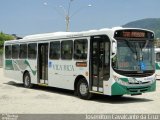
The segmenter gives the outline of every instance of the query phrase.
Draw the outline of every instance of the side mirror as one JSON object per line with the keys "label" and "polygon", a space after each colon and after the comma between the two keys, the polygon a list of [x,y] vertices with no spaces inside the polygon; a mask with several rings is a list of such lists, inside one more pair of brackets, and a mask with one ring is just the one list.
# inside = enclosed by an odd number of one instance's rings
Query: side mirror
{"label": "side mirror", "polygon": [[116,41],[113,41],[112,44],[112,54],[116,54],[117,50],[117,45]]}

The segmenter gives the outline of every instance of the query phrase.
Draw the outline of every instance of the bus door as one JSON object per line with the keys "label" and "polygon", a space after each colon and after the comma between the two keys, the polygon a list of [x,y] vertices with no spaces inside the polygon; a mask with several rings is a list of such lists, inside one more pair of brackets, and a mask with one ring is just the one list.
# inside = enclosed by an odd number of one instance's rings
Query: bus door
{"label": "bus door", "polygon": [[109,80],[110,70],[110,42],[108,37],[103,35],[104,36],[95,36],[91,37],[91,52],[90,50],[91,55],[90,62],[91,60],[90,65],[90,88],[92,91],[103,92],[103,81],[105,81]]}
{"label": "bus door", "polygon": [[48,84],[48,43],[42,43],[38,44],[38,83],[43,84]]}

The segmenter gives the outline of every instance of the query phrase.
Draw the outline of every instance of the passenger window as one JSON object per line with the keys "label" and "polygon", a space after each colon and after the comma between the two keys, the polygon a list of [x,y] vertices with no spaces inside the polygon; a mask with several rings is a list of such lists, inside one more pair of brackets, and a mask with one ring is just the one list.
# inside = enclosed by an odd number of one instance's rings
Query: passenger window
{"label": "passenger window", "polygon": [[30,43],[32,44],[28,44],[28,59],[36,59],[37,53],[37,44],[35,43]]}
{"label": "passenger window", "polygon": [[12,45],[12,58],[14,59],[18,59],[19,55],[19,45]]}
{"label": "passenger window", "polygon": [[20,47],[20,51],[19,58],[24,59],[28,58],[27,57],[27,44],[21,44]]}
{"label": "passenger window", "polygon": [[78,59],[76,60],[81,59],[87,59],[88,46],[88,42],[87,39],[78,39],[80,40],[75,40],[74,43],[74,59]]}
{"label": "passenger window", "polygon": [[69,59],[67,60],[72,59],[73,49],[73,41],[71,40],[67,40],[69,41],[62,41],[61,44],[61,58],[64,59]]}
{"label": "passenger window", "polygon": [[12,55],[11,54],[12,49],[11,45],[7,45],[9,46],[5,46],[5,58],[7,59],[11,59]]}
{"label": "passenger window", "polygon": [[60,57],[60,42],[58,41],[54,41],[56,42],[50,42],[50,59],[59,59]]}
{"label": "passenger window", "polygon": [[156,62],[160,62],[160,53],[156,53]]}

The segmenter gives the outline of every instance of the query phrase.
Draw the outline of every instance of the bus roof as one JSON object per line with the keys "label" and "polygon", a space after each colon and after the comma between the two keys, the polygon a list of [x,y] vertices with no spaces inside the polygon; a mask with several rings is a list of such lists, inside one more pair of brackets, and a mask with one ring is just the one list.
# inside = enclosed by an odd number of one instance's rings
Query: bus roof
{"label": "bus roof", "polygon": [[115,27],[110,29],[106,28],[105,28],[97,30],[93,30],[78,32],[60,32],[46,33],[40,34],[30,35],[26,36],[22,39],[17,40],[5,41],[5,43],[23,42],[32,41],[41,41],[55,39],[63,39],[68,38],[83,37],[94,35],[106,34],[109,35],[113,36],[114,32],[117,30],[133,29],[139,29],[148,31],[152,32],[154,32],[146,29],[136,28],[125,28],[119,27]]}
{"label": "bus roof", "polygon": [[23,39],[37,39],[46,38],[47,36],[47,38],[51,37],[56,38],[67,38],[70,37],[68,38],[73,37],[78,37],[82,36],[80,37],[86,36],[93,35],[97,33],[98,35],[98,33],[102,33],[103,31],[107,31],[108,32],[112,30],[113,29],[109,29],[105,28],[103,29],[97,30],[93,30],[78,32],[61,32],[47,33],[42,34],[30,35],[24,37]]}

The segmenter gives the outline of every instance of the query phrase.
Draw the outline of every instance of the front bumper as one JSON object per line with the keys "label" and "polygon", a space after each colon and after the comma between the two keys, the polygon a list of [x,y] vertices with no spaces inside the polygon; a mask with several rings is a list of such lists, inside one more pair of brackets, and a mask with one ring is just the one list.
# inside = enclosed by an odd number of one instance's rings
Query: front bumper
{"label": "front bumper", "polygon": [[138,86],[125,86],[121,85],[116,82],[112,85],[111,90],[111,95],[121,95],[128,94],[132,95],[141,94],[147,92],[151,92],[156,90],[156,79],[152,84],[148,85]]}

